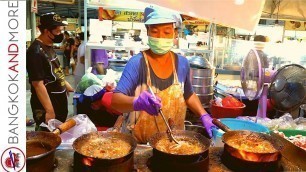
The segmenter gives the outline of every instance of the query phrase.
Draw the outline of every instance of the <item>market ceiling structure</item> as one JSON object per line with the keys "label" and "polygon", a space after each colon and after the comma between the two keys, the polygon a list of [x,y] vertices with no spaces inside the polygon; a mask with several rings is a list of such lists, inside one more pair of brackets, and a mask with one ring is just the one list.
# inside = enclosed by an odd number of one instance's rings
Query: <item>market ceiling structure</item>
{"label": "market ceiling structure", "polygon": [[[255,13],[259,8],[261,12],[256,12],[263,18],[276,19],[280,19],[306,21],[306,0],[260,0],[256,1],[252,0],[217,0],[219,1],[211,0],[137,0],[143,2],[156,4],[188,14],[192,13],[197,17],[213,21],[216,21],[216,18],[210,18],[211,16],[218,15],[222,17],[222,15],[233,20],[238,21],[242,21],[243,17],[247,16],[251,17],[250,21],[257,21]],[[81,1],[81,16],[83,19],[84,7],[84,0],[38,0],[38,15],[45,13],[54,11],[62,16],[67,17],[77,18],[79,15],[78,6],[78,2]],[[120,3],[113,7],[109,6],[107,7],[112,9],[119,8],[121,2],[130,2],[131,5],[134,0],[100,0],[101,2],[114,3],[112,2]],[[97,18],[97,10],[92,8],[88,8],[88,18]],[[234,24],[233,26],[225,20],[223,20],[219,23],[227,25],[230,27],[237,26]],[[260,8],[261,2],[264,2],[264,6]],[[248,4],[252,4],[253,6],[251,9]],[[60,4],[57,2],[66,3],[66,4]],[[236,6],[231,6],[231,4],[236,4]],[[231,9],[235,7],[235,12]],[[125,4],[123,7],[128,8]],[[245,11],[243,12],[236,12],[239,11]],[[69,2],[73,4],[68,4]]]}

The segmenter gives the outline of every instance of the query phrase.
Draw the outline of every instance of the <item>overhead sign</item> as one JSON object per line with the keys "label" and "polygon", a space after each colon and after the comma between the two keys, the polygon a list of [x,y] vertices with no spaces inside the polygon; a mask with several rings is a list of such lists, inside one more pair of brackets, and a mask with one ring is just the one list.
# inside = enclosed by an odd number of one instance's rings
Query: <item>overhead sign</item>
{"label": "overhead sign", "polygon": [[285,21],[285,30],[289,30],[302,31],[306,31],[306,22],[298,21]]}
{"label": "overhead sign", "polygon": [[128,11],[110,10],[105,10],[105,8],[102,12],[102,16],[103,20],[123,21],[130,22],[143,22],[143,12]]}
{"label": "overhead sign", "polygon": [[182,24],[189,25],[209,25],[210,23],[204,20],[186,20],[182,22],[184,23]]}

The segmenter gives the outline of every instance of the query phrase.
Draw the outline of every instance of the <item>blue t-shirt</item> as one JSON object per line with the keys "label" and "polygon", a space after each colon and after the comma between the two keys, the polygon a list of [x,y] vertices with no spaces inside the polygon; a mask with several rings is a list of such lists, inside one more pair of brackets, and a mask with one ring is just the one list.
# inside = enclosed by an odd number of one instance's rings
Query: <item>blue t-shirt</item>
{"label": "blue t-shirt", "polygon": [[[114,92],[121,93],[130,96],[135,96],[135,92],[136,88],[142,85],[147,83],[147,68],[145,60],[141,52],[131,58],[126,65],[119,82]],[[175,55],[175,59],[176,69],[178,76],[179,83],[183,86],[184,98],[187,99],[194,93],[190,80],[190,68],[188,60],[184,57],[179,55]],[[157,88],[161,91],[167,88],[173,84],[174,77],[172,72],[171,76],[165,79],[162,79],[155,75],[150,65],[150,74],[152,85]]]}

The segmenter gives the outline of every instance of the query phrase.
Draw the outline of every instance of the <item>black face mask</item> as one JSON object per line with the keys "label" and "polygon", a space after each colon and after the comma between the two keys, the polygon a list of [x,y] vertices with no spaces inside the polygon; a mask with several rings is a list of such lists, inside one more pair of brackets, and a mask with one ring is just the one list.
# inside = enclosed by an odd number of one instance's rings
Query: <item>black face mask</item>
{"label": "black face mask", "polygon": [[62,42],[64,37],[63,33],[62,33],[58,35],[54,35],[51,31],[50,33],[54,36],[53,40],[49,35],[49,38],[55,43],[61,43]]}

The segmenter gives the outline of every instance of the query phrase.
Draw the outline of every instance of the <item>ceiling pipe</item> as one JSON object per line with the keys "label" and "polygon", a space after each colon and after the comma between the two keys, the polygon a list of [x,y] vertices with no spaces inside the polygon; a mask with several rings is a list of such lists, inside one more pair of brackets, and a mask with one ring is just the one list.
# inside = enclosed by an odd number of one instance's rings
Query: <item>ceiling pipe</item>
{"label": "ceiling pipe", "polygon": [[66,4],[70,5],[75,4],[75,0],[66,1],[60,0],[39,0],[39,2],[46,2],[53,3],[62,4]]}

